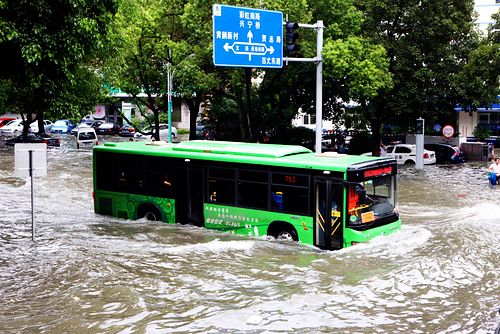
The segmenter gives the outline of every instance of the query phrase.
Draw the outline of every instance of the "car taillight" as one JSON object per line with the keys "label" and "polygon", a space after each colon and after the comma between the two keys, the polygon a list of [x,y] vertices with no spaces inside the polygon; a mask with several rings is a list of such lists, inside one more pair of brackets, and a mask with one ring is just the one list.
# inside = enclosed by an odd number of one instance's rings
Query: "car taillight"
{"label": "car taillight", "polygon": [[428,159],[429,158],[429,154],[428,153],[424,153],[423,157],[424,159]]}
{"label": "car taillight", "polygon": [[456,150],[453,155],[454,156],[459,156],[459,154]]}
{"label": "car taillight", "polygon": [[96,145],[100,144],[99,143],[96,139]]}

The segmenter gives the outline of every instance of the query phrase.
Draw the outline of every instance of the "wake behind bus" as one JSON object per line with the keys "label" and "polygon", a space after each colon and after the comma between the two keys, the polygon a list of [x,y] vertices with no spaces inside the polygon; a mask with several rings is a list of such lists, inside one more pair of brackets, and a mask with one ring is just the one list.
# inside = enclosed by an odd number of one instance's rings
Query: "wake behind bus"
{"label": "wake behind bus", "polygon": [[279,239],[292,240],[329,250],[345,248],[400,229],[401,221],[399,217],[397,201],[397,166],[394,159],[339,154],[332,152],[317,154],[302,146],[196,140],[172,144],[161,142],[131,142],[109,143],[93,148],[93,167],[94,207],[96,213],[131,220],[143,218],[162,221],[171,224],[187,224],[249,236],[271,236]]}

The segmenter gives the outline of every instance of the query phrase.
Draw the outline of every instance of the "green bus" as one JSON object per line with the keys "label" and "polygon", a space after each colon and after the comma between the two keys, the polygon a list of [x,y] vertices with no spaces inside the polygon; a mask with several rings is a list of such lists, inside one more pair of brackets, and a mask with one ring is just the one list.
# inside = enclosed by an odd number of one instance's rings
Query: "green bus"
{"label": "green bus", "polygon": [[93,149],[94,205],[96,213],[126,219],[146,218],[171,223],[192,224],[198,226],[250,236],[272,236],[278,239],[294,240],[328,250],[344,248],[400,229],[401,224],[397,203],[397,166],[395,160],[365,156],[344,155],[331,152],[316,154],[301,146],[196,140],[172,144],[161,142],[132,142],[106,143]]}

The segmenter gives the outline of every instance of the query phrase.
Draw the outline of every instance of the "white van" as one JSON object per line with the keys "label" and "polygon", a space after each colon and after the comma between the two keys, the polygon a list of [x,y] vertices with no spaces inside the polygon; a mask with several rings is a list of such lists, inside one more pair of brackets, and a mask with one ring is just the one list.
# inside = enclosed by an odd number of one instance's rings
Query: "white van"
{"label": "white van", "polygon": [[83,127],[78,130],[76,138],[77,148],[93,147],[94,145],[98,145],[98,141],[95,129],[90,127]]}

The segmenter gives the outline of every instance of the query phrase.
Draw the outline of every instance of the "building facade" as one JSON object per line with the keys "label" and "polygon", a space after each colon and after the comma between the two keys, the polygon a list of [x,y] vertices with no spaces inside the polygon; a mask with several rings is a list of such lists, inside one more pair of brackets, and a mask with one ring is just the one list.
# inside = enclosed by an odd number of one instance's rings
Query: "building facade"
{"label": "building facade", "polygon": [[478,15],[476,22],[478,26],[482,31],[486,31],[489,25],[493,23],[492,15],[499,12],[500,8],[500,0],[475,0],[475,10]]}

